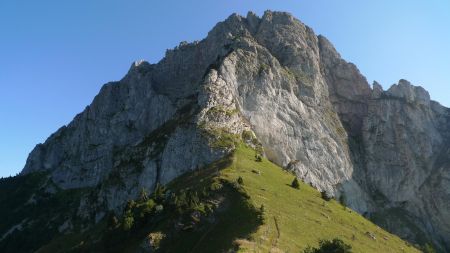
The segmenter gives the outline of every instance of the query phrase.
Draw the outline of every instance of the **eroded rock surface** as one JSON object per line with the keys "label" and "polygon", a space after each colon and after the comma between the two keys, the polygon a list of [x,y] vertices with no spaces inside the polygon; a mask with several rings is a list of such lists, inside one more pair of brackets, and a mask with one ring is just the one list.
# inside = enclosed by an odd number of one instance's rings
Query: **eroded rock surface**
{"label": "eroded rock surface", "polygon": [[32,151],[22,173],[45,170],[49,172],[54,183],[63,189],[89,187],[96,187],[95,195],[81,203],[79,214],[88,216],[94,207],[103,211],[121,209],[128,199],[136,197],[142,187],[152,191],[158,182],[164,184],[189,170],[199,169],[231,152],[234,148],[232,139],[246,131],[252,130],[264,148],[267,157],[316,187],[340,198],[357,211],[371,217],[382,225],[404,237],[420,243],[431,240],[441,247],[450,247],[450,111],[432,100],[426,91],[403,80],[385,92],[377,82],[371,87],[355,65],[344,60],[325,37],[315,35],[311,29],[287,13],[266,11],[261,18],[250,12],[245,18],[235,14],[217,24],[204,40],[192,43],[181,43],[179,47],[167,51],[165,58],[158,63],[136,62],[122,80],[105,85],[92,103],[69,124],[60,129]]}

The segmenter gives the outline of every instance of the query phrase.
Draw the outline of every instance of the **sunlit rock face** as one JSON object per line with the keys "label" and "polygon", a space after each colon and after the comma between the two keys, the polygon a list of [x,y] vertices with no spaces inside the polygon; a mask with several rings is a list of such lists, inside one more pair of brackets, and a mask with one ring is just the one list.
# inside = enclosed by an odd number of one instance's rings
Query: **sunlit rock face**
{"label": "sunlit rock face", "polygon": [[22,172],[48,171],[53,182],[62,189],[89,187],[95,187],[94,202],[91,197],[81,204],[79,214],[85,216],[94,206],[104,212],[121,209],[128,199],[135,198],[143,187],[151,192],[158,183],[165,184],[185,172],[198,169],[232,152],[234,146],[225,140],[231,136],[240,136],[243,131],[254,131],[268,158],[317,188],[339,198],[351,207],[401,236],[416,242],[432,241],[440,247],[450,246],[450,111],[432,100],[426,91],[403,80],[386,91],[376,82],[371,87],[355,65],[344,60],[325,37],[315,35],[311,29],[287,13],[266,11],[261,18],[250,12],[245,18],[234,14],[214,27],[203,41],[184,43],[172,50],[157,64],[150,64],[144,61],[135,62],[121,81],[106,84],[91,104],[69,124],[60,129],[32,151]]}

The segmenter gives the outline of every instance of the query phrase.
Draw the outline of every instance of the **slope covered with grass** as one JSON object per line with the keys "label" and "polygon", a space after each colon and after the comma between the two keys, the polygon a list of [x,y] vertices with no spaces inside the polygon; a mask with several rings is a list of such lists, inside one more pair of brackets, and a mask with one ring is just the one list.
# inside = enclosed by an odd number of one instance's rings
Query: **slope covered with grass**
{"label": "slope covered with grass", "polygon": [[353,211],[343,206],[334,200],[324,201],[317,190],[301,182],[298,189],[291,186],[294,176],[267,160],[255,158],[256,151],[241,143],[233,154],[203,169],[186,174],[173,181],[164,189],[160,188],[150,196],[143,195],[138,199],[129,202],[122,215],[111,215],[90,230],[79,234],[64,235],[55,239],[49,244],[41,248],[40,252],[147,252],[148,245],[156,252],[227,252],[230,248],[240,252],[301,252],[309,246],[317,247],[319,240],[339,238],[351,246],[354,252],[372,253],[387,252],[420,252],[397,237],[383,230]]}
{"label": "slope covered with grass", "polygon": [[266,252],[277,250],[281,252],[299,252],[308,245],[317,246],[320,239],[326,239],[339,238],[352,246],[354,252],[376,253],[383,252],[420,252],[397,237],[385,231],[352,210],[343,206],[334,200],[324,202],[319,191],[301,182],[298,190],[290,186],[294,177],[291,173],[287,172],[265,159],[260,162],[255,161],[255,151],[241,144],[236,151],[231,165],[222,171],[220,177],[228,181],[234,181],[240,177],[244,180],[242,186],[249,197],[248,201],[256,207],[264,206],[264,223],[250,236],[249,240],[239,240],[240,247],[243,252]]}

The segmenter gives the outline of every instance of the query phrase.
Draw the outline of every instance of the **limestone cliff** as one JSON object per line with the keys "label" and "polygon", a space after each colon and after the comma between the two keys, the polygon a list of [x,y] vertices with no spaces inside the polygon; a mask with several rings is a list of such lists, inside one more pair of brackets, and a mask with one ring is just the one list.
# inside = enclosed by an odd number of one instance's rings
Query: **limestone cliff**
{"label": "limestone cliff", "polygon": [[385,92],[376,82],[371,88],[356,66],[343,60],[328,40],[322,36],[316,36],[311,29],[287,13],[266,11],[261,18],[250,12],[245,18],[235,14],[216,25],[204,40],[192,43],[184,43],[172,50],[158,63],[135,62],[122,80],[105,85],[92,103],[69,124],[63,127],[32,151],[21,174],[37,171],[48,171],[53,182],[62,189],[96,187],[94,198],[83,200],[78,213],[86,216],[96,205],[99,218],[108,210],[121,209],[128,199],[138,196],[139,189],[153,190],[157,183],[166,183],[187,171],[199,169],[233,151],[233,138],[251,130],[255,134],[267,157],[316,187],[344,200],[348,205],[411,241],[432,241],[441,247],[450,247],[450,143],[450,110],[430,100],[427,91],[402,80]]}

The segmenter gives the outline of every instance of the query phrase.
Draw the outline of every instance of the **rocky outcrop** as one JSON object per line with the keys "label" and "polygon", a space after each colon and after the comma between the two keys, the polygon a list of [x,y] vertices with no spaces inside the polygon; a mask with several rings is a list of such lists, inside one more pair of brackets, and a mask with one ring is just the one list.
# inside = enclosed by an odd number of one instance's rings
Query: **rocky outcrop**
{"label": "rocky outcrop", "polygon": [[[179,47],[167,51],[165,58],[158,63],[136,62],[122,80],[105,85],[92,103],[68,125],[60,129],[32,151],[22,173],[47,170],[53,182],[63,189],[89,187],[95,188],[94,197],[86,198],[80,206],[80,215],[91,215],[92,209],[107,211],[121,209],[128,199],[136,197],[141,188],[153,190],[157,183],[165,184],[187,171],[199,169],[231,152],[234,147],[234,140],[246,131],[253,131],[264,148],[267,157],[316,187],[340,198],[356,210],[371,217],[382,225],[413,241],[423,242],[431,240],[442,247],[450,245],[449,214],[450,194],[447,187],[450,176],[449,150],[450,122],[449,110],[430,100],[428,93],[422,88],[413,86],[404,79],[385,92],[377,82],[371,88],[356,66],[343,60],[328,40],[322,36],[316,36],[311,29],[287,13],[266,11],[261,18],[250,12],[245,18],[235,14],[217,24],[204,40],[192,43],[181,43]],[[399,213],[404,217],[401,231],[397,225]],[[98,219],[103,215],[97,212]]]}
{"label": "rocky outcrop", "polygon": [[418,235],[423,231],[427,231],[436,244],[449,243],[448,233],[450,225],[448,217],[449,212],[450,198],[448,187],[443,185],[449,182],[448,175],[450,167],[450,157],[448,153],[449,133],[448,109],[430,100],[429,94],[422,88],[413,86],[405,80],[400,80],[399,84],[393,86],[387,91],[381,93],[369,102],[369,112],[364,121],[363,138],[366,161],[366,181],[377,204],[374,211],[389,214],[385,208],[404,212],[403,223],[413,223],[417,226],[416,231],[404,231],[406,225],[387,227],[412,240],[410,233]]}

